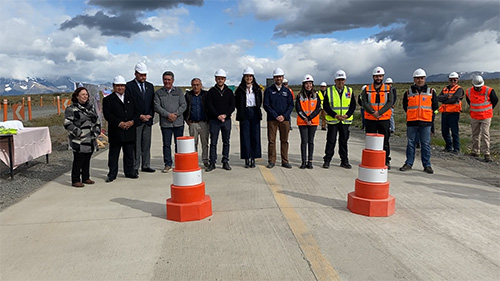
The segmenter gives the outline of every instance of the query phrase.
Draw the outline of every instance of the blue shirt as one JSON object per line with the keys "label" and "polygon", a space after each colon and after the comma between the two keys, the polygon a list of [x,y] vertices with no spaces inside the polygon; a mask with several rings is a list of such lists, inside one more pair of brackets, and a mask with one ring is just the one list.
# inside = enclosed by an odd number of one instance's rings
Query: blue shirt
{"label": "blue shirt", "polygon": [[197,96],[193,94],[191,101],[191,109],[190,116],[191,121],[198,122],[204,120],[206,120],[205,115],[202,104],[202,96],[201,94]]}

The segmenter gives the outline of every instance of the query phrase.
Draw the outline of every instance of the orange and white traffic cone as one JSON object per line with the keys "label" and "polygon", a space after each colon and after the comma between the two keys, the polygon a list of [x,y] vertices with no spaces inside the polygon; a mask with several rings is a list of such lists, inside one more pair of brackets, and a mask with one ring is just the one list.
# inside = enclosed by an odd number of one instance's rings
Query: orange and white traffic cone
{"label": "orange and white traffic cone", "polygon": [[202,176],[201,169],[198,164],[198,154],[195,150],[194,141],[194,137],[177,137],[177,152],[175,155],[175,167],[173,170],[173,183],[171,186],[171,198],[166,200],[167,216],[167,220],[179,221],[180,222],[200,220],[212,215],[211,197],[205,194],[205,184],[202,180]]}
{"label": "orange and white traffic cone", "polygon": [[362,162],[359,166],[358,171],[358,177],[355,182],[355,191],[348,194],[348,203],[347,207],[351,212],[362,215],[373,217],[386,217],[395,213],[395,198],[389,194],[389,185],[387,167],[385,164],[385,159],[386,153],[383,149],[384,136],[380,134],[366,134],[366,139],[365,148],[362,153]]}

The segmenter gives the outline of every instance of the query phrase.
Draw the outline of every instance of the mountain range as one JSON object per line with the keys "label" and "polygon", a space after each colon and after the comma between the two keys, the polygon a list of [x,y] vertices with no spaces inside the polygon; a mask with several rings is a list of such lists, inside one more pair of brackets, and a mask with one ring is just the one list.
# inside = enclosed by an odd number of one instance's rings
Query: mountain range
{"label": "mountain range", "polygon": [[[60,93],[74,92],[75,87],[75,81],[65,75],[51,79],[28,77],[24,80],[20,80],[5,78],[0,78],[0,96],[25,95]],[[459,72],[460,78],[462,80],[472,80],[473,77],[477,75],[482,75],[484,79],[500,79],[500,72],[485,72],[476,71],[472,72]],[[434,74],[427,77],[426,81],[431,82],[448,81],[448,73],[444,74]],[[105,85],[109,87],[112,85]]]}

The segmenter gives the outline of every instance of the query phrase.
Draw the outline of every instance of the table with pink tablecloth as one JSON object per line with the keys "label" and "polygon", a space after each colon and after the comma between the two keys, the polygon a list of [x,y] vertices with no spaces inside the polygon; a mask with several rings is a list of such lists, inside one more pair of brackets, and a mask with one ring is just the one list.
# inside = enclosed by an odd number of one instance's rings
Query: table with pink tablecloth
{"label": "table with pink tablecloth", "polygon": [[[41,156],[50,154],[52,150],[50,134],[48,127],[26,127],[18,131],[17,135],[0,135],[0,160],[11,168],[11,177],[12,175],[12,170],[24,163],[37,158]],[[9,155],[12,155],[12,163],[11,160]]]}

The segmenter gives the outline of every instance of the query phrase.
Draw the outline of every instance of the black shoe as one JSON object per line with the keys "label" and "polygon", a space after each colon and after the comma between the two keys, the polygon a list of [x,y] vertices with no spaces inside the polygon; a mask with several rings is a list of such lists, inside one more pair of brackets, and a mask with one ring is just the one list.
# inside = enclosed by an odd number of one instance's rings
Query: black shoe
{"label": "black shoe", "polygon": [[387,169],[390,170],[391,170],[390,162],[386,162]]}
{"label": "black shoe", "polygon": [[205,168],[208,168],[210,164],[208,163],[210,162],[204,161],[203,164]]}
{"label": "black shoe", "polygon": [[306,167],[308,169],[313,169],[312,161],[308,161]]}
{"label": "black shoe", "polygon": [[454,150],[450,153],[457,155],[459,154],[459,151],[458,150]]}
{"label": "black shoe", "polygon": [[154,173],[156,170],[149,167],[148,168],[144,168],[140,170],[143,172],[152,173]]}
{"label": "black shoe", "polygon": [[270,162],[270,163],[267,164],[269,165],[265,166],[270,169],[275,167],[275,163]]}
{"label": "black shoe", "polygon": [[342,167],[346,169],[350,169],[353,167],[348,163],[342,163],[341,162],[340,167]]}
{"label": "black shoe", "polygon": [[134,175],[128,175],[124,176],[127,178],[134,179],[136,179],[140,177],[136,174]]}
{"label": "black shoe", "polygon": [[252,158],[250,160],[250,168],[255,168],[256,167],[255,160],[256,159]]}
{"label": "black shoe", "polygon": [[215,169],[216,169],[215,165],[214,163],[210,163],[206,169],[204,170],[207,172],[209,172]]}
{"label": "black shoe", "polygon": [[452,149],[450,148],[446,148],[441,151],[445,152],[452,152]]}
{"label": "black shoe", "polygon": [[431,174],[435,173],[434,172],[431,166],[426,166],[428,167],[424,167],[424,172]]}
{"label": "black shoe", "polygon": [[305,169],[307,166],[305,161],[304,160],[299,168],[300,169]]}
{"label": "black shoe", "polygon": [[224,162],[222,166],[222,168],[228,171],[230,171],[232,169],[229,164],[228,162]]}
{"label": "black shoe", "polygon": [[247,168],[250,168],[250,163],[249,159],[245,159],[245,166],[243,167]]}
{"label": "black shoe", "polygon": [[288,169],[291,169],[293,167],[288,163],[283,163],[281,166]]}
{"label": "black shoe", "polygon": [[110,183],[110,182],[114,181],[114,179],[107,177],[105,181],[106,183]]}
{"label": "black shoe", "polygon": [[326,161],[325,161],[322,166],[323,168],[328,169],[330,166],[330,162]]}
{"label": "black shoe", "polygon": [[409,165],[405,163],[399,170],[402,171],[407,171],[412,169],[412,166]]}
{"label": "black shoe", "polygon": [[326,128],[322,128],[321,130],[326,131],[327,129]]}

